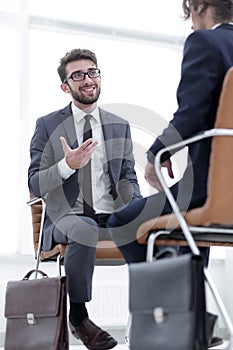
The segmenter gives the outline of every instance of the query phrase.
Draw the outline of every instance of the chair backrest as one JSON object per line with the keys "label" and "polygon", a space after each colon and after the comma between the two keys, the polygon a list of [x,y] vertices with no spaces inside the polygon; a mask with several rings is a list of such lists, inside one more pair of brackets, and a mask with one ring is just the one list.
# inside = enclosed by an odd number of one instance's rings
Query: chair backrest
{"label": "chair backrest", "polygon": [[[208,226],[212,225],[227,226],[233,226],[233,209],[232,211],[233,202],[233,66],[227,71],[223,84],[216,117],[215,126],[216,129],[231,129],[232,136],[214,136],[211,145],[211,152],[209,168],[208,185],[208,192],[205,204],[201,207],[190,210],[185,214],[185,218],[189,226]],[[170,230],[177,228],[179,229],[179,223],[174,213],[166,215],[151,219],[143,223],[139,228],[137,232],[138,242],[142,244],[147,244],[147,240],[148,236],[151,231],[161,231],[165,229]],[[232,235],[228,234],[225,235],[223,230],[219,236],[217,232],[208,234],[199,232],[201,233],[194,235],[197,246],[233,246]],[[183,235],[179,232],[175,232],[171,235],[162,235],[156,239],[156,245],[173,245],[178,246],[183,245],[187,245],[187,241],[182,239]]]}
{"label": "chair backrest", "polygon": [[[98,241],[96,249],[96,265],[122,265],[126,263],[120,251],[114,242],[110,240],[103,241]],[[39,245],[40,237],[40,232],[42,213],[42,202],[40,201],[31,205],[33,240],[35,256],[36,258]],[[45,261],[50,260],[56,258],[59,253],[64,257],[66,246],[63,244],[56,244],[51,250],[45,251],[41,250],[40,257],[41,261]],[[30,192],[30,200],[35,198]]]}
{"label": "chair backrest", "polygon": [[[203,225],[217,224],[228,225],[233,225],[233,212],[232,208],[233,202],[233,136],[215,136],[212,140],[208,182],[208,194],[206,202],[203,208]],[[233,67],[231,67],[226,74],[223,85],[216,117],[215,128],[233,129]]]}

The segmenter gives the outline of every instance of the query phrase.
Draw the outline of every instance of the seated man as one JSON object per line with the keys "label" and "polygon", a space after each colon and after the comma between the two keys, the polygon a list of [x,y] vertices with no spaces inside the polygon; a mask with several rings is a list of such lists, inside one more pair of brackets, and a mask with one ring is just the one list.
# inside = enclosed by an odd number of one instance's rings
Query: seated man
{"label": "seated man", "polygon": [[[170,213],[172,209],[163,192],[154,168],[154,156],[164,147],[181,141],[207,129],[213,128],[224,76],[229,68],[233,65],[233,4],[231,0],[183,0],[183,7],[186,20],[191,16],[194,31],[187,39],[185,43],[181,72],[181,79],[177,91],[178,108],[168,126],[152,145],[147,153],[148,161],[145,171],[145,178],[153,187],[160,191],[159,193],[142,199],[111,215],[107,224],[111,229],[113,238],[119,247],[128,263],[144,261],[146,256],[146,246],[138,244],[135,239],[136,232],[140,224],[154,217]],[[185,211],[189,208],[201,207],[206,200],[210,151],[210,139],[205,141],[197,142],[189,146],[189,161],[182,179],[171,188],[181,210]],[[173,177],[173,173],[170,158],[171,154],[166,153],[163,158],[161,165],[167,168],[169,177]],[[203,252],[208,261],[208,250]]]}
{"label": "seated man", "polygon": [[116,346],[117,342],[112,336],[94,324],[89,318],[85,303],[91,300],[92,288],[92,279],[95,261],[96,245],[98,240],[109,239],[106,222],[110,214],[116,209],[130,202],[141,198],[140,191],[135,171],[130,128],[127,121],[96,106],[100,94],[101,78],[95,54],[89,50],[75,49],[66,54],[61,60],[58,70],[61,81],[61,89],[72,97],[72,102],[63,109],[51,113],[38,119],[30,147],[31,159],[28,175],[30,191],[36,196],[44,197],[47,204],[43,240],[43,250],[49,250],[54,243],[63,243],[67,244],[64,260],[70,303],[69,319],[71,331],[76,338],[80,338],[88,349],[95,350],[111,349]]}

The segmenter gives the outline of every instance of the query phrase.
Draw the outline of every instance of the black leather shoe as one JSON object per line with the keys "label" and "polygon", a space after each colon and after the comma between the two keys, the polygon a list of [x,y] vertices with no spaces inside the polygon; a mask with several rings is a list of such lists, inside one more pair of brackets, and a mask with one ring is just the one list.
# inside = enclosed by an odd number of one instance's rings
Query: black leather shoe
{"label": "black leather shoe", "polygon": [[211,340],[208,348],[217,347],[215,346],[222,345],[223,343],[223,339],[219,337],[215,336],[211,339]]}
{"label": "black leather shoe", "polygon": [[70,321],[69,325],[71,332],[76,338],[81,340],[86,347],[90,350],[106,350],[114,348],[117,344],[117,341],[109,334],[93,323],[89,318],[85,318],[78,327],[74,327]]}

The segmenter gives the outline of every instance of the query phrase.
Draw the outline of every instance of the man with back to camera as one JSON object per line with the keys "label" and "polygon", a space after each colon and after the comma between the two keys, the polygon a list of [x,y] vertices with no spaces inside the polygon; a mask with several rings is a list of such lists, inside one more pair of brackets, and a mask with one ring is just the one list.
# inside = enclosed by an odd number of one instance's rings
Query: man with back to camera
{"label": "man with back to camera", "polygon": [[116,346],[117,342],[112,336],[97,326],[89,319],[86,303],[91,300],[93,274],[97,240],[109,239],[106,222],[110,214],[116,209],[130,202],[141,198],[140,191],[134,167],[133,149],[129,123],[125,120],[102,109],[97,107],[101,86],[101,78],[95,54],[89,50],[83,49],[74,49],[66,54],[61,60],[58,71],[61,81],[61,89],[72,96],[72,102],[63,109],[56,111],[38,119],[30,147],[31,161],[28,174],[29,188],[34,195],[44,197],[46,201],[46,216],[43,237],[43,250],[50,250],[55,243],[63,243],[67,244],[64,260],[65,270],[67,278],[70,304],[69,321],[71,331],[76,338],[80,338],[86,347],[91,350],[101,350],[110,349]]}
{"label": "man with back to camera", "polygon": [[[193,32],[187,39],[184,46],[183,59],[181,69],[181,77],[177,92],[178,108],[168,126],[156,140],[147,152],[148,161],[145,170],[145,177],[149,184],[158,189],[159,193],[142,199],[111,215],[106,226],[111,228],[112,236],[128,263],[144,261],[146,257],[146,246],[138,244],[136,240],[136,232],[140,224],[154,217],[166,214],[172,211],[171,207],[167,200],[157,176],[154,167],[154,158],[160,149],[190,137],[205,130],[213,128],[224,77],[227,71],[233,64],[233,0],[183,0],[183,7],[185,19],[191,18]],[[211,140],[206,140],[189,145],[189,162],[182,179],[171,188],[173,194],[177,199],[180,209],[185,211],[189,208],[195,208],[203,205],[206,199],[209,161]],[[166,168],[169,176],[173,178],[172,165],[170,159],[171,154],[164,154],[161,165]],[[222,340],[215,336],[209,346],[218,345]],[[202,249],[202,253],[208,262],[209,249]]]}

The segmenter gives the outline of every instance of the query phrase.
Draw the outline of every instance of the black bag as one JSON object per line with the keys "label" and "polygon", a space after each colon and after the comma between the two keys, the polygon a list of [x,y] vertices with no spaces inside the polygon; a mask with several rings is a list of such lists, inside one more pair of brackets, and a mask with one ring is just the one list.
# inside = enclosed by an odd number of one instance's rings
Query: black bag
{"label": "black bag", "polygon": [[217,316],[206,313],[206,307],[203,263],[201,255],[184,254],[184,255],[161,259],[150,262],[135,263],[129,265],[130,288],[129,299],[129,307],[132,316],[130,338],[130,350],[140,350],[144,349],[149,350],[204,350],[208,349],[208,344],[212,334],[214,324]]}
{"label": "black bag", "polygon": [[[7,285],[5,299],[5,316],[7,319],[4,350],[69,350],[67,319],[67,305],[66,282],[66,277],[62,276],[50,278],[43,272],[39,270],[30,270],[22,280],[18,281],[9,281]],[[29,279],[33,273],[40,273],[44,278],[33,279]]]}

